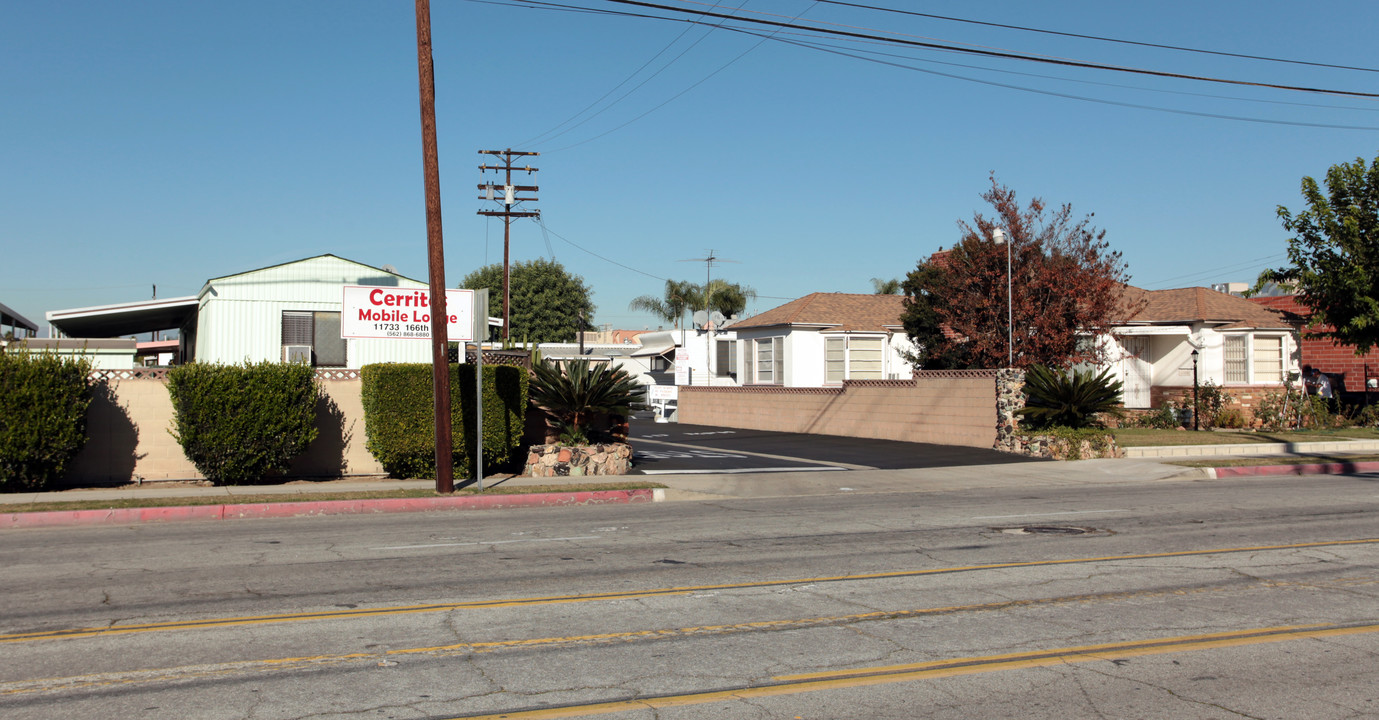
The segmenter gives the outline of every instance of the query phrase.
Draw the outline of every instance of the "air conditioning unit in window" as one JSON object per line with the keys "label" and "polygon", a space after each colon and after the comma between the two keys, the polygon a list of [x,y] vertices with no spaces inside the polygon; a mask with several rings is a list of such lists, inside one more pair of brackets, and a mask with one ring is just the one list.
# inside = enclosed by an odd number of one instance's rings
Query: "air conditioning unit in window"
{"label": "air conditioning unit in window", "polygon": [[299,363],[308,365],[312,365],[312,346],[308,345],[285,345],[283,348],[283,361],[287,363]]}

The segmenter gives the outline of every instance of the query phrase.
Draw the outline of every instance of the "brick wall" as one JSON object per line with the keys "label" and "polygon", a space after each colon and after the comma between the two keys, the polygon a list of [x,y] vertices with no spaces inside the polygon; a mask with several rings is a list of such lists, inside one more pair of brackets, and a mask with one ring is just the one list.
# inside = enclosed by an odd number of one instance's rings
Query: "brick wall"
{"label": "brick wall", "polygon": [[678,403],[678,419],[683,423],[788,432],[811,433],[990,448],[996,443],[996,371],[932,371],[919,373],[914,380],[874,381],[850,381],[838,388],[736,387],[681,387]]}
{"label": "brick wall", "polygon": [[[69,469],[64,485],[127,484],[138,478],[147,480],[203,479],[171,434],[173,410],[164,379],[158,377],[108,378],[98,384],[87,418],[88,442]],[[296,477],[323,477],[383,474],[383,469],[365,448],[364,416],[357,373],[351,378],[318,380],[326,396],[317,404],[317,427],[319,434],[306,453],[293,462],[289,475]]]}
{"label": "brick wall", "polygon": [[[1284,388],[1280,385],[1251,385],[1249,386],[1220,386],[1221,391],[1233,400],[1224,407],[1241,410],[1247,424],[1254,419],[1254,412],[1260,400],[1268,393],[1282,394]],[[1176,402],[1185,399],[1191,404],[1192,388],[1156,386],[1151,388],[1151,408],[1160,408],[1168,399]]]}
{"label": "brick wall", "polygon": [[[1367,365],[1369,377],[1379,377],[1379,357],[1372,357],[1369,353],[1357,357],[1354,346],[1335,343],[1329,339],[1307,337],[1307,331],[1299,326],[1302,337],[1300,344],[1300,366],[1314,366],[1331,377],[1334,389],[1340,392],[1359,393],[1364,391]],[[1271,297],[1251,297],[1251,301],[1263,306],[1295,315],[1301,323],[1310,311],[1297,302],[1296,296],[1275,296]]]}

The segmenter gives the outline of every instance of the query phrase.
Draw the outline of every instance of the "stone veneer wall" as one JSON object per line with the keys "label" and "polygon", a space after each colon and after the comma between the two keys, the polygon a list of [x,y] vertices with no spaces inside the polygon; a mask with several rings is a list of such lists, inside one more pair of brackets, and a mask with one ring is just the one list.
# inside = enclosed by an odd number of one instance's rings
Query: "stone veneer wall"
{"label": "stone veneer wall", "polygon": [[991,448],[997,440],[996,370],[958,370],[954,371],[919,371],[913,380],[879,380],[847,381],[841,387],[801,388],[775,386],[716,387],[688,386],[680,388],[677,417],[681,423],[802,433],[811,433]]}
{"label": "stone veneer wall", "polygon": [[1025,406],[1024,388],[1025,372],[1017,369],[1002,369],[997,372],[997,411],[998,423],[995,449],[1021,455],[1059,460],[1121,457],[1122,453],[1109,433],[1105,436],[1103,444],[1086,439],[1074,442],[1067,438],[1050,435],[1022,435],[1019,431],[1019,417],[1016,412]]}
{"label": "stone veneer wall", "polygon": [[553,444],[531,446],[526,464],[525,475],[536,477],[564,477],[625,475],[631,467],[632,449],[627,443],[609,443],[584,446],[565,446]]}

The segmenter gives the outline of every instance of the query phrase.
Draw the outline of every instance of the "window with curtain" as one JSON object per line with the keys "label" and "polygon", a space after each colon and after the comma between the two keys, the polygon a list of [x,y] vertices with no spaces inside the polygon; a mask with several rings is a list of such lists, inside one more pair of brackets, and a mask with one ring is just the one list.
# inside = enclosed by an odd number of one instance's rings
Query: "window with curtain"
{"label": "window with curtain", "polygon": [[1223,349],[1224,359],[1224,382],[1229,383],[1249,383],[1246,336],[1240,335],[1227,335],[1224,339]]}

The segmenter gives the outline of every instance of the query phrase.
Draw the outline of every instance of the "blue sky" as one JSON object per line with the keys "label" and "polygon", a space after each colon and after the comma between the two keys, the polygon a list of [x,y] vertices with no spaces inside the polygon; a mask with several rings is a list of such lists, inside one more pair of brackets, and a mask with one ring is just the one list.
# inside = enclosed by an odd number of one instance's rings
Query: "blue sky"
{"label": "blue sky", "polygon": [[[452,287],[470,270],[502,259],[502,224],[477,215],[480,149],[532,150],[544,223],[514,221],[513,260],[553,256],[592,287],[598,322],[637,330],[660,322],[627,309],[632,297],[661,294],[665,277],[703,282],[707,252],[728,260],[712,273],[757,289],[756,313],[813,291],[870,292],[870,278],[902,277],[919,260],[959,239],[956,222],[982,210],[990,172],[1019,193],[1088,213],[1127,260],[1133,283],[1152,289],[1253,279],[1262,268],[1283,263],[1286,239],[1274,209],[1300,206],[1299,181],[1339,162],[1379,155],[1379,102],[1373,99],[1212,84],[780,33],[770,38],[670,21],[462,0],[432,0],[447,276]],[[195,293],[207,278],[327,253],[427,278],[413,3],[399,1],[5,2],[0,13],[0,301],[42,325],[47,310],[106,304]],[[1145,3],[874,0],[866,4],[1007,25],[1326,64],[1377,67],[1371,38],[1379,13],[1373,0],[1314,3],[1239,0]],[[731,0],[739,14],[957,45],[1220,78],[1376,93],[1379,73],[1149,48],[909,16],[806,0]],[[695,18],[594,0],[570,0],[571,6]],[[886,65],[781,41],[820,43],[840,52],[884,52]],[[663,0],[664,5],[703,10],[709,5]]]}

